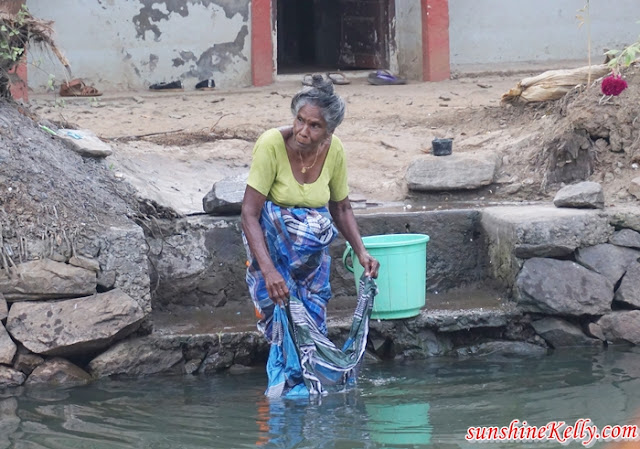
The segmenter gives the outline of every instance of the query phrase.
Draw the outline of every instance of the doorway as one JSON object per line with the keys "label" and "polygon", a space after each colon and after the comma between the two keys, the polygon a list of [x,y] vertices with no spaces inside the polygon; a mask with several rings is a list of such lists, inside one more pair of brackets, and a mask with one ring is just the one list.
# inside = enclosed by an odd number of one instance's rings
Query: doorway
{"label": "doorway", "polygon": [[389,37],[393,6],[393,0],[277,0],[277,70],[279,74],[292,73],[306,73],[336,70],[353,70],[387,68],[389,64]]}

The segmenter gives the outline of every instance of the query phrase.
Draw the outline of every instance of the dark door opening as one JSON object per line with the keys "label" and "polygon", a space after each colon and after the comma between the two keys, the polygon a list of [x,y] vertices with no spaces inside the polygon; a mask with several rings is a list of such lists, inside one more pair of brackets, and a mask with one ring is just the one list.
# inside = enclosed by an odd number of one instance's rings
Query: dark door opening
{"label": "dark door opening", "polygon": [[393,0],[277,0],[277,57],[278,73],[307,73],[334,70],[347,70],[388,68],[389,54],[390,2],[393,7]]}

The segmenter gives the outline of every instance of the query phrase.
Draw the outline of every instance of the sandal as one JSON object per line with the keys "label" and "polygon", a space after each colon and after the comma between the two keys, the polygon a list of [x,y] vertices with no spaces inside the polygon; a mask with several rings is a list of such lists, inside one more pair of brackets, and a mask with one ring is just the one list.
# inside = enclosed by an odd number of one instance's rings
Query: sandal
{"label": "sandal", "polygon": [[88,86],[80,79],[73,79],[72,81],[61,83],[59,94],[64,97],[89,97],[100,96],[103,94],[94,87],[92,86]]}
{"label": "sandal", "polygon": [[350,82],[343,73],[339,72],[329,72],[325,75],[336,85],[345,85],[350,84]]}
{"label": "sandal", "polygon": [[170,82],[163,82],[150,85],[149,88],[150,90],[173,91],[183,91],[183,86],[181,80],[177,80]]}
{"label": "sandal", "polygon": [[378,70],[375,72],[371,72],[368,76],[368,82],[373,85],[397,85],[406,84],[406,79],[400,78],[394,75],[387,70]]}
{"label": "sandal", "polygon": [[195,89],[198,90],[204,91],[213,90],[215,89],[215,81],[212,79],[207,79],[199,82],[195,85]]}

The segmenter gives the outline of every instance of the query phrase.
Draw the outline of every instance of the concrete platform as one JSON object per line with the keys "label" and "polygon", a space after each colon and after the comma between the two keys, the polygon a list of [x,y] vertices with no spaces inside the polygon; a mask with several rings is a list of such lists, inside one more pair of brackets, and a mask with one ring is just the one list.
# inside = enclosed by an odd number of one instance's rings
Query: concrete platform
{"label": "concrete platform", "polygon": [[[478,327],[487,327],[487,317],[491,316],[500,325],[506,324],[502,318],[513,315],[515,311],[513,304],[508,302],[501,292],[489,285],[478,283],[449,290],[442,293],[431,293],[427,295],[426,304],[419,316],[402,320],[388,320],[391,322],[418,321],[436,331],[448,331]],[[252,332],[256,330],[257,320],[252,303],[229,303],[223,307],[208,310],[188,308],[171,312],[153,312],[154,335],[191,335]],[[329,303],[328,312],[328,324],[330,328],[349,328],[356,303],[356,298],[352,296],[334,297]],[[452,322],[453,318],[463,324],[457,327]],[[372,326],[385,321],[372,320]]]}

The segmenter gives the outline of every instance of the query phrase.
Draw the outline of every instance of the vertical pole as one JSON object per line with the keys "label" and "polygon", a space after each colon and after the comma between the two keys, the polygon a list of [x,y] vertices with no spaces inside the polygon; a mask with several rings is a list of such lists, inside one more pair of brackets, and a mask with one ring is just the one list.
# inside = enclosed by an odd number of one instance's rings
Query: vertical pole
{"label": "vertical pole", "polygon": [[442,81],[450,78],[449,16],[449,11],[448,0],[421,0],[422,22],[423,76],[423,81]]}
{"label": "vertical pole", "polygon": [[252,84],[255,86],[264,86],[273,83],[273,48],[271,18],[271,4],[272,0],[251,0],[251,58]]}

